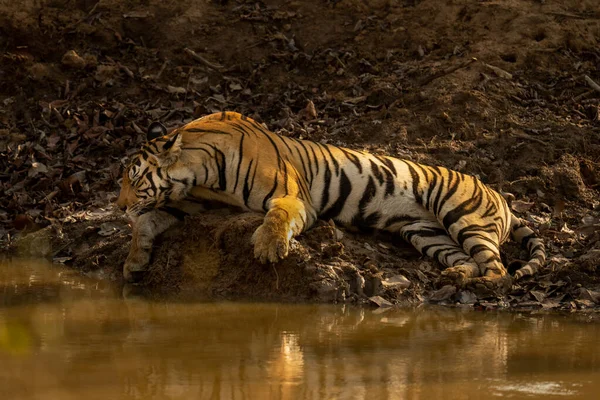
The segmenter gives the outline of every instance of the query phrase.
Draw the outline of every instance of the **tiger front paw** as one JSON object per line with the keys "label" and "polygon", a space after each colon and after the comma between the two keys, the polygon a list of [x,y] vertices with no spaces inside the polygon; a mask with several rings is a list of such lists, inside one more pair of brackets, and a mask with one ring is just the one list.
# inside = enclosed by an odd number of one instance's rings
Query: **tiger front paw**
{"label": "tiger front paw", "polygon": [[123,277],[126,282],[135,283],[140,282],[148,268],[147,269],[150,259],[150,253],[143,251],[138,251],[136,252],[130,252],[124,264],[123,269]]}
{"label": "tiger front paw", "polygon": [[252,237],[252,242],[254,245],[254,255],[261,263],[276,262],[288,256],[289,249],[289,242],[287,232],[283,229],[277,227],[273,224],[263,224],[257,228]]}

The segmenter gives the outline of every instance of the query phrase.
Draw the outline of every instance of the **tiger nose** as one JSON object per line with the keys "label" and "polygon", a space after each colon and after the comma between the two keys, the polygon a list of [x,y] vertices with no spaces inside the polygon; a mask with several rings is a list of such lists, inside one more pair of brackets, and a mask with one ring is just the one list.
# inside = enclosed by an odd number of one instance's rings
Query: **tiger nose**
{"label": "tiger nose", "polygon": [[124,202],[120,195],[116,200],[113,201],[113,205],[114,203],[121,211],[125,211],[127,207],[127,204],[125,200]]}

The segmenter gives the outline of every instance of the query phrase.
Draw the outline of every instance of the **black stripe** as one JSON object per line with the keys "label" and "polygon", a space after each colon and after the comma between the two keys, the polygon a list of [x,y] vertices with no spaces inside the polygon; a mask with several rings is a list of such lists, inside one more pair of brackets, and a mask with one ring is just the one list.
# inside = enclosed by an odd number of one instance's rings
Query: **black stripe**
{"label": "black stripe", "polygon": [[183,221],[186,216],[190,214],[180,209],[168,206],[164,206],[159,208],[159,210],[166,212],[171,215],[178,219],[179,221]]}
{"label": "black stripe", "polygon": [[266,205],[267,201],[271,198],[275,191],[278,185],[278,181],[277,180],[278,176],[278,172],[276,171],[274,179],[273,185],[269,193],[264,197],[262,207],[265,212],[268,211],[266,207]]}
{"label": "black stripe", "polygon": [[244,182],[243,195],[244,203],[248,208],[248,201],[250,194],[252,188],[254,184],[254,180],[256,173],[256,168],[252,177],[252,187],[248,185],[248,178],[254,161],[252,158],[249,163]]}
{"label": "black stripe", "polygon": [[487,246],[483,244],[477,244],[470,248],[469,252],[472,258],[473,257],[477,254],[483,251],[489,251],[493,253],[494,253],[492,249],[491,249]]}
{"label": "black stripe", "polygon": [[369,161],[371,168],[372,173],[374,174],[376,178],[380,185],[381,185],[384,183],[384,179],[383,175],[379,169],[379,166],[369,159]]}
{"label": "black stripe", "polygon": [[348,150],[343,148],[339,148],[348,159],[351,162],[357,167],[359,173],[362,174],[362,165],[360,162],[359,158]]}
{"label": "black stripe", "polygon": [[349,196],[352,190],[352,185],[343,168],[341,171],[339,191],[339,195],[337,199],[327,211],[322,214],[322,219],[326,220],[331,219],[335,219],[339,215],[343,208],[345,204],[346,200]]}
{"label": "black stripe", "polygon": [[326,163],[325,167],[323,189],[320,207],[322,211],[326,206],[329,201],[329,192],[332,174],[329,165],[328,161],[325,158],[325,163]]}
{"label": "black stripe", "polygon": [[328,153],[332,160],[332,162],[335,168],[336,176],[339,176],[340,172],[340,167],[338,162],[334,156],[333,155],[328,145],[323,145],[319,143],[316,143],[320,146],[321,146],[326,149]]}
{"label": "black stripe", "polygon": [[407,162],[405,162],[408,168],[411,175],[412,180],[412,184],[413,194],[415,198],[416,203],[423,205],[422,202],[422,196],[420,192],[419,191],[419,187],[420,179],[418,174],[416,170]]}
{"label": "black stripe", "polygon": [[156,185],[152,179],[152,172],[150,171],[146,173],[144,177],[148,182],[151,188],[155,191],[156,191]]}
{"label": "black stripe", "polygon": [[211,158],[215,156],[210,152],[210,151],[205,148],[201,147],[182,147],[183,150],[198,150],[206,152]]}
{"label": "black stripe", "polygon": [[395,183],[394,178],[391,172],[386,168],[382,168],[386,176],[386,185],[385,196],[387,197],[393,195],[395,191]]}
{"label": "black stripe", "polygon": [[297,141],[297,142],[303,149],[306,154],[308,161],[308,167],[310,175],[309,186],[313,187],[312,186],[312,183],[314,178],[312,166],[312,162],[310,156],[310,155],[306,147],[302,141],[298,140]]}
{"label": "black stripe", "polygon": [[488,233],[496,231],[496,223],[490,223],[485,225],[471,224],[460,229],[457,235],[457,239],[458,243],[463,243],[468,238],[478,235],[478,232],[488,232]]}
{"label": "black stripe", "polygon": [[319,165],[320,163],[318,159],[315,151],[313,145],[312,147],[313,142],[310,142],[311,146],[310,145],[310,149],[313,155],[314,159],[315,171],[315,173],[318,177],[319,173]]}
{"label": "black stripe", "polygon": [[163,147],[163,151],[169,150],[174,144],[178,137],[179,133],[177,133],[170,139],[165,143]]}
{"label": "black stripe", "polygon": [[437,168],[440,178],[440,184],[430,211],[432,211],[435,215],[439,215],[440,209],[443,204],[440,205],[441,194],[445,191],[444,184],[447,180],[449,186],[451,185],[453,177],[453,171],[445,170],[450,176],[449,181],[448,178],[444,179],[443,171]]}
{"label": "black stripe", "polygon": [[239,156],[238,165],[236,171],[236,177],[235,184],[233,189],[233,193],[235,193],[238,184],[241,166],[243,159],[243,147],[244,135],[242,135],[240,139],[240,142],[238,152],[238,158]]}
{"label": "black stripe", "polygon": [[396,175],[397,177],[397,172],[394,165],[393,161],[388,158],[384,156],[385,157],[376,156],[384,165],[388,167],[395,177]]}
{"label": "black stripe", "polygon": [[368,205],[372,200],[376,194],[376,188],[375,183],[372,176],[369,176],[369,180],[361,198],[359,202],[358,210],[357,214],[353,218],[351,224],[360,228],[369,228],[373,226],[380,219],[380,215],[376,212],[369,215],[365,217],[365,212]]}
{"label": "black stripe", "polygon": [[224,153],[215,146],[211,146],[214,150],[217,157],[215,157],[219,176],[219,189],[225,192],[226,188],[226,159]]}
{"label": "black stripe", "polygon": [[473,212],[481,205],[483,199],[481,193],[478,193],[477,186],[475,186],[473,195],[465,201],[458,206],[448,212],[443,218],[442,223],[445,228],[450,232],[450,226],[457,222],[460,218]]}
{"label": "black stripe", "polygon": [[413,236],[426,237],[447,236],[446,231],[442,228],[434,228],[428,227],[426,228],[420,228],[413,230],[403,230],[401,233],[403,237],[404,237],[406,241],[410,242]]}
{"label": "black stripe", "polygon": [[212,134],[223,135],[231,135],[231,133],[223,130],[217,129],[213,129],[193,128],[189,128],[185,129],[185,132],[198,133]]}
{"label": "black stripe", "polygon": [[397,215],[388,219],[385,224],[384,229],[388,229],[389,228],[393,225],[397,223],[404,222],[413,222],[421,220],[417,217],[413,217],[408,215]]}
{"label": "black stripe", "polygon": [[531,233],[528,235],[524,236],[521,240],[521,246],[526,249],[527,249],[528,245],[528,242],[533,239],[537,239],[537,237],[535,233]]}

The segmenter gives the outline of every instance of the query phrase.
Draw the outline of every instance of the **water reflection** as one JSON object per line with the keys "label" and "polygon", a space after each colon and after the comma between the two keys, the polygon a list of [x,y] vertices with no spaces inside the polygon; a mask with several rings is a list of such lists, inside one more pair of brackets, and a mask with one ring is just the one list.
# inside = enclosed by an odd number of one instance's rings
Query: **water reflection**
{"label": "water reflection", "polygon": [[337,306],[216,303],[151,302],[140,299],[122,300],[119,290],[108,283],[95,281],[59,268],[26,261],[0,267],[0,397],[8,399],[187,399],[412,399],[516,397],[540,398],[557,397],[585,398],[599,391],[600,349],[596,342],[600,329],[596,323],[584,323],[569,317],[498,313],[480,313],[441,309],[378,311]]}

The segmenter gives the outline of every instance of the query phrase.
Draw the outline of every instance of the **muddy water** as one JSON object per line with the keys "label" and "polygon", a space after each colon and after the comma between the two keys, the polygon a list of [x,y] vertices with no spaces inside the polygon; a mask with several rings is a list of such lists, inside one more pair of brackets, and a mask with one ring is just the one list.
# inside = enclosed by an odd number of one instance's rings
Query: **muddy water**
{"label": "muddy water", "polygon": [[430,399],[545,398],[595,398],[600,391],[600,324],[586,321],[586,317],[471,312],[445,309],[391,310],[384,312],[340,306],[215,303],[122,299],[121,290],[104,281],[97,281],[57,267],[25,261],[0,265],[0,399],[7,399]]}

